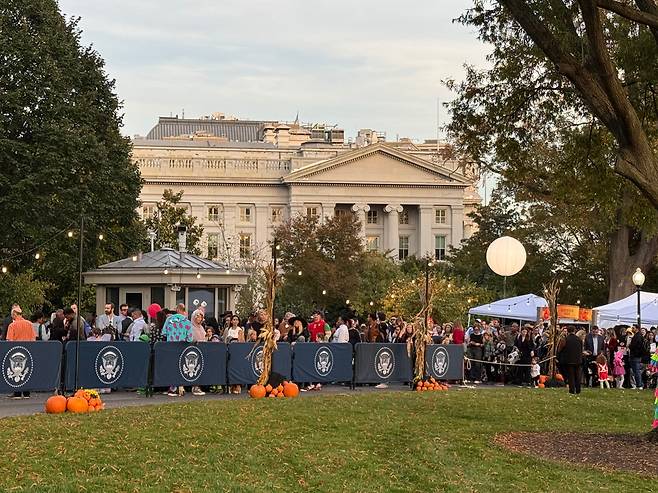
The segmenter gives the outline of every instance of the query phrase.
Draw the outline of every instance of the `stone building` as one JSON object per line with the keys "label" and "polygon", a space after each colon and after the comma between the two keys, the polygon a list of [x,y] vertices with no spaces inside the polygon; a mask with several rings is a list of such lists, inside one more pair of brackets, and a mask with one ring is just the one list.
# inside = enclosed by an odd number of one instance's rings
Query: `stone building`
{"label": "stone building", "polygon": [[385,135],[371,130],[361,130],[354,142],[345,140],[343,130],[331,125],[241,120],[219,114],[198,119],[161,118],[147,136],[133,138],[133,156],[145,181],[141,196],[143,217],[152,214],[165,188],[184,191],[183,201],[204,228],[203,251],[207,257],[231,265],[258,256],[265,258],[270,254],[267,244],[275,227],[294,214],[306,214],[325,218],[340,214],[356,214],[362,223],[362,237],[368,248],[385,252],[398,259],[429,254],[443,260],[448,249],[456,246],[473,231],[473,223],[467,215],[481,201],[476,190],[477,176],[468,163],[452,158],[449,146],[434,140],[418,144],[406,139],[387,143]]}

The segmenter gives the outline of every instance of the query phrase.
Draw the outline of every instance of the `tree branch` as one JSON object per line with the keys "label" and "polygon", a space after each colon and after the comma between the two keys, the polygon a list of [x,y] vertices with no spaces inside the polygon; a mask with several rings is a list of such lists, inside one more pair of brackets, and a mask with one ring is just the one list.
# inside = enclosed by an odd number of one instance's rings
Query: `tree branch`
{"label": "tree branch", "polygon": [[[601,8],[615,13],[627,19],[653,28],[658,29],[658,15],[654,15],[645,9],[639,10],[617,0],[596,0],[596,4]],[[656,8],[655,4],[650,0],[636,0],[636,3],[653,3],[653,8]],[[651,5],[647,5],[647,9],[649,9]]]}

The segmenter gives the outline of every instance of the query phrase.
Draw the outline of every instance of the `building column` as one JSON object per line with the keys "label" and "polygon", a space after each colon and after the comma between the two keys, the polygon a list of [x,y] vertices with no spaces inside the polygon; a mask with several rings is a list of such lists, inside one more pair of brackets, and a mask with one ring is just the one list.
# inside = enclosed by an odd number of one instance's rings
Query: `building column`
{"label": "building column", "polygon": [[464,238],[464,207],[460,205],[454,206],[454,204],[451,208],[451,243],[452,248],[459,248],[461,242]]}
{"label": "building column", "polygon": [[384,207],[384,212],[387,213],[385,225],[384,224],[385,229],[384,250],[389,251],[389,255],[395,258],[398,258],[399,236],[399,213],[403,212],[403,207],[398,204],[389,204]]}
{"label": "building column", "polygon": [[266,244],[268,239],[268,205],[255,205],[255,232],[254,245],[252,245],[252,251],[261,251]]}
{"label": "building column", "polygon": [[335,213],[335,203],[322,203],[322,220],[323,222],[331,220],[334,217]]}
{"label": "building column", "polygon": [[366,229],[366,214],[370,209],[370,205],[362,203],[357,203],[352,206],[351,210],[356,214],[357,218],[360,222],[361,226],[360,235],[362,242],[365,242],[366,234],[365,227]]}
{"label": "building column", "polygon": [[432,233],[433,215],[434,207],[430,205],[419,205],[418,208],[419,212],[418,217],[418,235],[419,239],[418,244],[418,257],[421,258],[427,255],[433,256]]}

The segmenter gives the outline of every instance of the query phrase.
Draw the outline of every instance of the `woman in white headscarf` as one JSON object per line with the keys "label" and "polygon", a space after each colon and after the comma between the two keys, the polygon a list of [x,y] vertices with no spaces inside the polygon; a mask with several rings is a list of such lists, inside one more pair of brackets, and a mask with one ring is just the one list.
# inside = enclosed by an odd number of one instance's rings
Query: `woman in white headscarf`
{"label": "woman in white headscarf", "polygon": [[[192,338],[193,342],[207,342],[205,329],[202,323],[204,319],[204,311],[201,309],[196,309],[192,314],[191,320],[192,324]],[[204,393],[199,386],[193,386],[192,391],[193,395],[201,396],[205,395],[205,391]]]}

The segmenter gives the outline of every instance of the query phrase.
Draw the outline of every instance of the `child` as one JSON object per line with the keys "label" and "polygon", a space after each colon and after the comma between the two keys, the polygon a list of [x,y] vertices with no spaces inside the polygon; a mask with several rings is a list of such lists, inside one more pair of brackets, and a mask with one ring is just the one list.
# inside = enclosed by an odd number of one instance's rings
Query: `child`
{"label": "child", "polygon": [[608,370],[607,359],[603,353],[601,353],[597,356],[596,360],[598,376],[599,383],[601,388],[610,388],[608,380]]}
{"label": "child", "polygon": [[616,388],[620,389],[623,388],[623,385],[625,377],[624,356],[625,351],[625,347],[620,345],[617,350],[614,354],[613,369],[613,374],[615,381]]}
{"label": "child", "polygon": [[538,388],[540,375],[541,371],[537,356],[532,358],[532,363],[530,369],[530,374],[532,381],[533,387]]}

